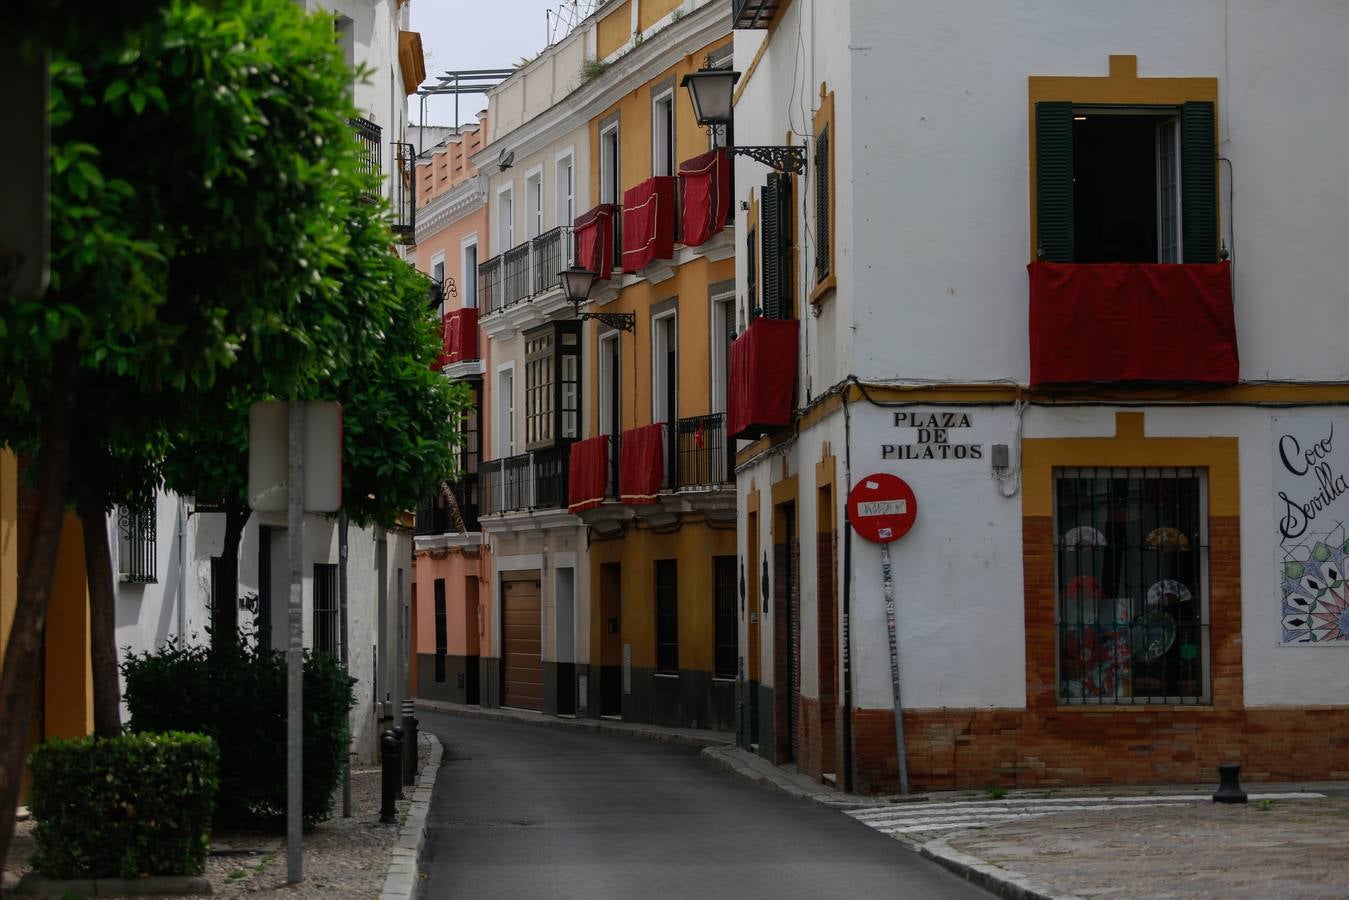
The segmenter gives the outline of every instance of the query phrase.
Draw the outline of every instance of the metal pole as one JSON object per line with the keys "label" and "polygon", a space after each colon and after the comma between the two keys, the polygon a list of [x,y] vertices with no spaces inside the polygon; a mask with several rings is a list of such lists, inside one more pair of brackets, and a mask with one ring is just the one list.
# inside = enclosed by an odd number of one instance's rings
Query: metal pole
{"label": "metal pole", "polygon": [[[339,513],[339,559],[340,565],[339,582],[341,661],[344,671],[348,669],[349,660],[348,650],[348,519],[344,507]],[[351,732],[350,709],[344,716],[346,727],[344,737],[346,752],[343,768],[342,797],[342,816],[348,819],[351,815],[351,799],[350,758]]]}
{"label": "metal pole", "polygon": [[289,588],[287,670],[287,861],[288,884],[296,884],[303,880],[302,816],[302,725],[303,721],[302,696],[303,637],[302,628],[303,503],[304,406],[299,400],[288,403],[288,475],[287,479]]}
{"label": "metal pole", "polygon": [[889,646],[895,725],[898,755],[897,759],[901,794],[908,795],[909,790],[900,686],[900,677],[895,608],[893,576],[888,543],[883,543],[881,547],[883,584]]}

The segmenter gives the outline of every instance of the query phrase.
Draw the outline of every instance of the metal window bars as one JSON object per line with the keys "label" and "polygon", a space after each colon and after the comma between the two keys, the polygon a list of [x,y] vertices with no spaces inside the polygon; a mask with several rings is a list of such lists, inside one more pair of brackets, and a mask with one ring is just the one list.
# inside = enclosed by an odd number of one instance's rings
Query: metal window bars
{"label": "metal window bars", "polygon": [[1203,704],[1211,702],[1209,679],[1210,639],[1206,471],[1192,468],[1062,468],[1055,471],[1054,544],[1059,703],[1072,704]]}
{"label": "metal window bars", "polygon": [[119,506],[117,515],[119,576],[121,581],[128,583],[148,584],[157,582],[157,567],[156,508],[155,499],[152,495],[135,506]]}

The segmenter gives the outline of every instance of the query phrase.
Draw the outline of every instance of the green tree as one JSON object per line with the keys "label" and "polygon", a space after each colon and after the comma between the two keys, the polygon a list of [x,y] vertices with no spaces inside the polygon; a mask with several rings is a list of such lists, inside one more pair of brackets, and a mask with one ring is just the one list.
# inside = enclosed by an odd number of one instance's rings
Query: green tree
{"label": "green tree", "polygon": [[[117,29],[117,40],[90,29],[51,29],[52,73],[52,281],[41,302],[0,301],[0,434],[10,448],[29,455],[38,491],[23,579],[0,679],[0,860],[10,841],[40,645],[64,507],[74,500],[91,522],[133,488],[154,481],[164,446],[189,423],[200,422],[203,401],[264,384],[277,397],[315,390],[348,363],[369,291],[347,289],[358,273],[351,252],[352,211],[359,195],[372,188],[348,129],[350,75],[333,44],[330,17],[305,15],[291,0],[223,0],[208,7],[181,0],[166,0],[159,16]],[[111,623],[111,574],[100,571],[91,591],[92,619]]]}

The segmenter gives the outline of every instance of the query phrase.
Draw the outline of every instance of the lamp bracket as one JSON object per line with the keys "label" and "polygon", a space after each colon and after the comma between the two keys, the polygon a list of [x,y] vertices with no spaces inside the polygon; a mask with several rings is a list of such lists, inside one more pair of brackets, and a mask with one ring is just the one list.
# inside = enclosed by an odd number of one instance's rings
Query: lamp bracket
{"label": "lamp bracket", "polygon": [[635,313],[596,313],[586,312],[576,315],[579,320],[595,320],[606,326],[619,330],[630,332],[635,332]]}
{"label": "lamp bracket", "polygon": [[779,172],[791,174],[804,174],[806,170],[806,149],[802,146],[734,146],[726,148],[731,154],[749,157]]}

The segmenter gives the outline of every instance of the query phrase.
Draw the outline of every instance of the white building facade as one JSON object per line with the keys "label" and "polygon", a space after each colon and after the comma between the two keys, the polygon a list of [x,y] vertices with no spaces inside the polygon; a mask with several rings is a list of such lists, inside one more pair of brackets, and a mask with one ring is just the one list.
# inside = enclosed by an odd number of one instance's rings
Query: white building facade
{"label": "white building facade", "polygon": [[[858,791],[893,791],[904,773],[916,789],[1212,780],[1217,762],[1240,761],[1248,779],[1318,779],[1349,769],[1341,734],[1349,724],[1349,620],[1345,582],[1349,398],[1336,314],[1344,293],[1349,191],[1336,171],[1349,128],[1342,92],[1349,64],[1339,49],[1349,24],[1335,4],[1044,2],[1017,5],[737,0],[735,144],[801,146],[805,170],[783,177],[742,156],[736,164],[739,320],[731,420],[743,424],[737,478],[745,669],[741,740],[765,756]],[[917,500],[912,530],[891,546],[904,754],[898,753],[881,550],[850,527],[846,499],[883,473],[904,478]]]}

